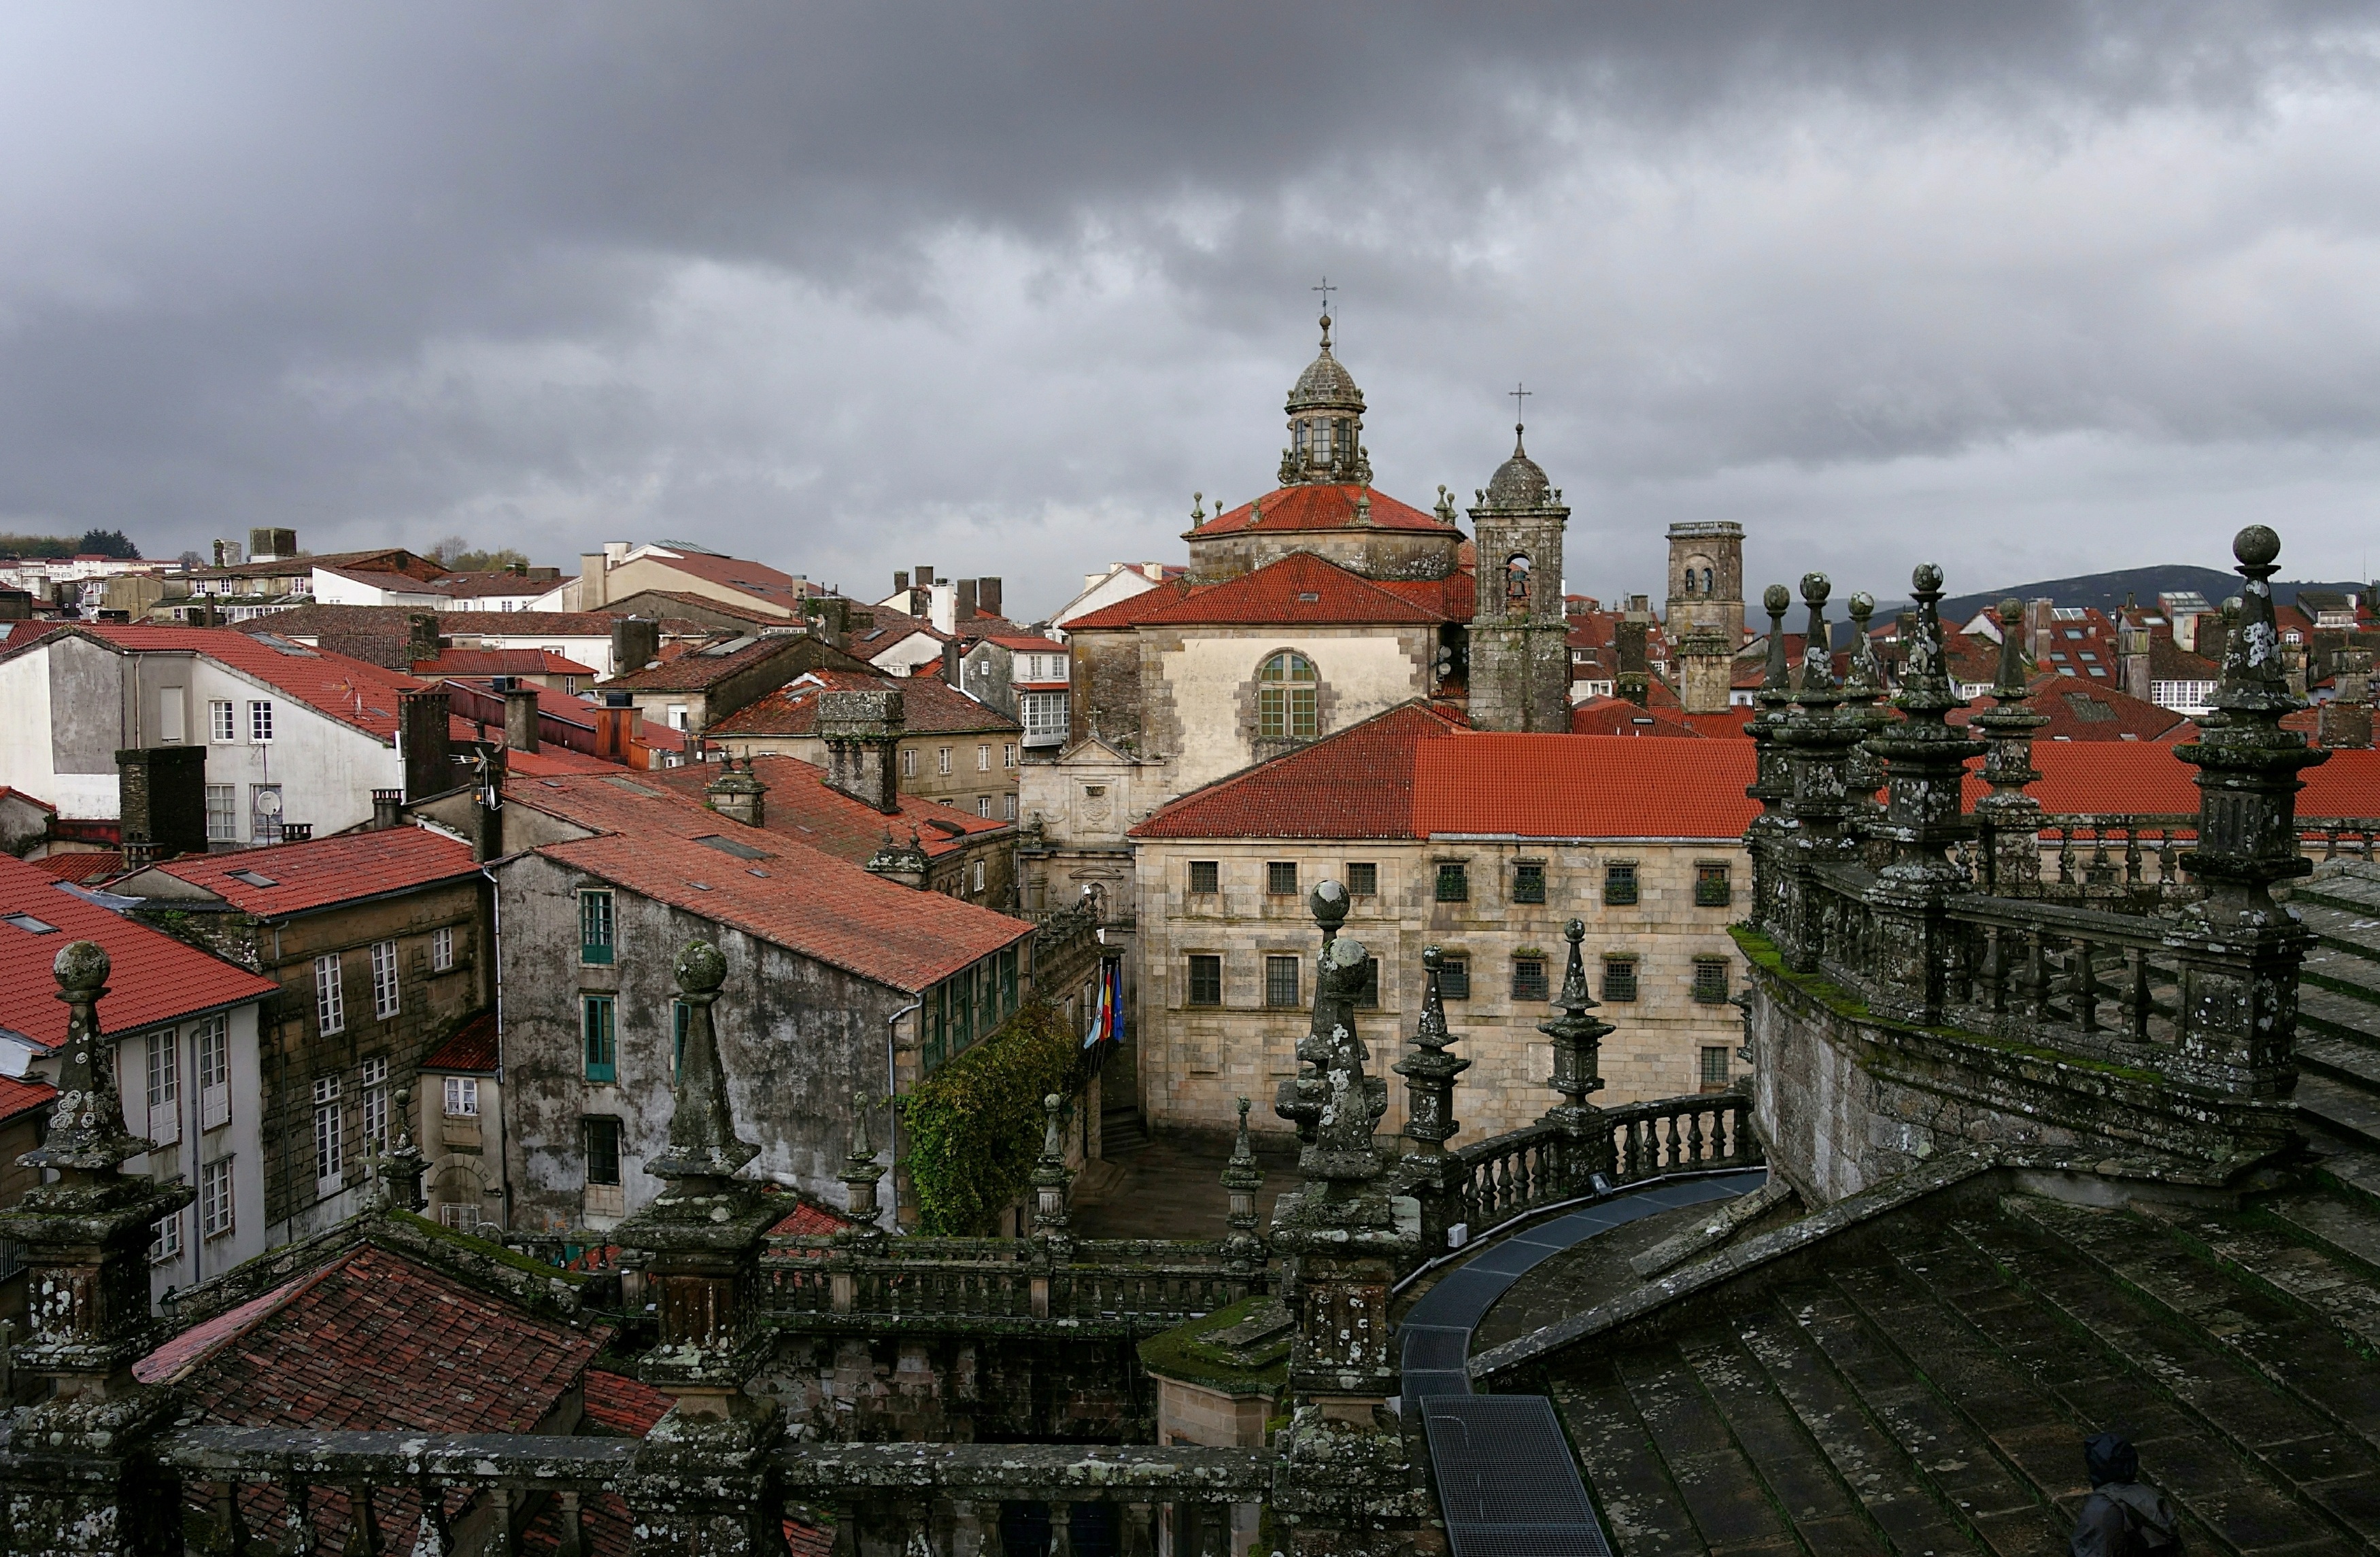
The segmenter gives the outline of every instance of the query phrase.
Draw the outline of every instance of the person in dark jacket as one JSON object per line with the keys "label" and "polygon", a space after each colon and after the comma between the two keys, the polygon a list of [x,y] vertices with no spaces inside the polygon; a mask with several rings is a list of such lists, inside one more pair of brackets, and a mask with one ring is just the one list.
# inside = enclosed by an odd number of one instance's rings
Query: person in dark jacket
{"label": "person in dark jacket", "polygon": [[2169,1502],[2159,1492],[2139,1482],[2136,1447],[2120,1435],[2108,1431],[2085,1440],[2083,1446],[2086,1467],[2093,1490],[2081,1510],[2070,1543],[2071,1557],[2138,1557],[2142,1554],[2175,1555],[2182,1551],[2178,1518]]}

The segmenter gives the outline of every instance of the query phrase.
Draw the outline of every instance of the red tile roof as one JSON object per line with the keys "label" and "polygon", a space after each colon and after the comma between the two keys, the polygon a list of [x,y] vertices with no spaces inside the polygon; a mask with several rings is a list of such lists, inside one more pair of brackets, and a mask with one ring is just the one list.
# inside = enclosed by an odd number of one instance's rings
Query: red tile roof
{"label": "red tile roof", "polygon": [[401,826],[249,850],[169,859],[152,869],[205,891],[256,918],[272,919],[335,905],[469,878],[478,871],[468,845],[419,826]]}
{"label": "red tile roof", "polygon": [[810,671],[707,728],[706,738],[805,736],[815,734],[819,696],[827,690],[895,690],[902,693],[905,735],[959,733],[1014,732],[1022,728],[1015,720],[931,676],[901,677],[838,670]]}
{"label": "red tile roof", "polygon": [[542,1319],[389,1251],[365,1244],[266,1295],[177,1337],[135,1367],[144,1383],[180,1378],[179,1397],[210,1423],[346,1430],[523,1433],[536,1429],[575,1388],[610,1334],[606,1329],[577,1330]]}
{"label": "red tile roof", "polygon": [[30,1078],[0,1076],[0,1123],[5,1123],[48,1106],[56,1097],[56,1089],[49,1084]]}
{"label": "red tile roof", "polygon": [[52,964],[61,948],[77,940],[95,941],[110,955],[110,993],[101,1000],[98,1014],[104,1035],[121,1035],[273,994],[276,983],[91,903],[28,863],[0,855],[0,914],[25,914],[54,928],[54,933],[34,932],[0,920],[0,1026],[47,1048],[56,1048],[66,1039],[67,1007],[57,1000]]}
{"label": "red tile roof", "polygon": [[787,653],[806,641],[805,634],[783,633],[761,636],[732,652],[713,652],[727,646],[696,647],[644,668],[615,676],[603,684],[604,690],[655,691],[703,689]]}
{"label": "red tile roof", "polygon": [[1152,626],[1234,625],[1314,626],[1393,624],[1430,625],[1469,619],[1473,587],[1470,575],[1459,573],[1440,580],[1383,582],[1367,579],[1311,553],[1297,553],[1237,578],[1210,585],[1172,581],[1068,623],[1069,633]]}
{"label": "red tile roof", "polygon": [[1594,697],[1572,706],[1571,734],[1585,735],[1640,736],[1654,736],[1684,738],[1701,738],[1703,732],[1681,712],[1673,708],[1643,707],[1619,697]]}
{"label": "red tile roof", "polygon": [[1057,640],[1037,635],[1022,635],[1002,634],[986,637],[984,640],[1017,652],[1047,654],[1065,652],[1065,646]]}
{"label": "red tile roof", "polygon": [[[2128,695],[2113,686],[2052,671],[2034,675],[2029,683],[2029,712],[2047,716],[2051,722],[2035,732],[2036,747],[2070,742],[2157,741],[2176,736],[2186,722],[2184,715]],[[1998,700],[1985,696],[1952,716],[1954,723],[1965,724],[1976,712],[1996,706]]]}
{"label": "red tile roof", "polygon": [[803,1199],[793,1210],[769,1229],[771,1235],[832,1235],[856,1225],[850,1218]]}
{"label": "red tile roof", "polygon": [[492,1074],[498,1067],[498,1029],[495,1015],[492,1012],[476,1015],[420,1063],[421,1070]]}
{"label": "red tile roof", "polygon": [[[907,992],[917,992],[1033,933],[1026,922],[954,898],[898,884],[771,832],[744,827],[690,798],[636,778],[568,777],[507,784],[506,799],[601,832],[599,835],[541,846],[536,853],[629,890]],[[701,840],[709,836],[762,852],[748,860]]]}
{"label": "red tile roof", "polygon": [[583,1398],[586,1416],[604,1427],[627,1436],[644,1437],[674,1404],[673,1397],[630,1377],[601,1369],[591,1369],[585,1375]]}
{"label": "red tile roof", "polygon": [[407,675],[327,651],[291,644],[288,651],[272,647],[270,619],[247,630],[186,626],[159,626],[107,624],[76,625],[65,629],[131,651],[147,652],[181,651],[201,655],[267,686],[322,714],[394,744],[398,694],[420,685]]}
{"label": "red tile roof", "polygon": [[[2180,760],[2172,743],[2077,742],[2034,746],[2033,765],[2045,775],[2027,791],[2051,813],[2196,813],[2200,794],[2192,780],[2196,770]],[[2334,750],[2325,763],[2302,772],[2305,786],[2296,797],[2296,812],[2301,817],[2380,818],[2380,749]],[[1988,789],[1971,770],[1964,788],[1969,808]]]}
{"label": "red tile roof", "polygon": [[1422,702],[1408,702],[1310,746],[1215,782],[1168,803],[1130,831],[1135,838],[1253,837],[1335,839],[1417,838],[1412,773],[1416,748],[1438,744],[1462,731],[1459,722]]}
{"label": "red tile roof", "polygon": [[1415,817],[1420,833],[1572,838],[1652,838],[1738,839],[1760,808],[1742,793],[1754,777],[1754,751],[1750,741],[1466,732],[1452,740],[1427,743],[1415,750]]}
{"label": "red tile roof", "polygon": [[[1429,512],[1415,508],[1372,488],[1354,484],[1282,487],[1246,505],[1220,513],[1184,534],[1185,539],[1203,540],[1244,532],[1312,531],[1365,529],[1459,535],[1459,530]],[[1360,526],[1357,520],[1357,503],[1368,494],[1370,513]]]}
{"label": "red tile roof", "polygon": [[[946,805],[906,795],[900,796],[902,811],[894,818],[825,785],[826,770],[789,756],[766,756],[753,759],[753,774],[766,788],[762,816],[765,829],[856,865],[864,862],[877,852],[888,830],[902,841],[914,830],[930,860],[960,849],[988,834],[1014,833],[1014,822],[974,817]],[[721,775],[718,763],[703,763],[651,772],[641,781],[702,802],[709,785]]]}
{"label": "red tile roof", "polygon": [[413,674],[423,677],[563,675],[593,677],[596,670],[547,649],[464,649],[447,648],[434,660],[414,662]]}
{"label": "red tile roof", "polygon": [[123,871],[123,856],[119,850],[87,850],[50,855],[30,863],[55,880],[85,884],[115,875]]}

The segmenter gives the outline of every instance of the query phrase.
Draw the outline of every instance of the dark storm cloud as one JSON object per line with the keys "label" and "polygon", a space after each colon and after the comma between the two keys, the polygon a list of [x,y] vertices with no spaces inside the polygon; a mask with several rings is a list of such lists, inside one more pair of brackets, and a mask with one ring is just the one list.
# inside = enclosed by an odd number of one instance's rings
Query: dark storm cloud
{"label": "dark storm cloud", "polygon": [[[1191,486],[1253,496],[1271,465],[1280,391],[1310,349],[1310,280],[1324,269],[1347,285],[1346,352],[1372,396],[1375,460],[1406,496],[1478,484],[1501,452],[1495,389],[1515,372],[1537,386],[1533,443],[1581,504],[1576,582],[1604,588],[1651,559],[1660,522],[1730,505],[1785,541],[1861,557],[1924,490],[1958,531],[1979,505],[2041,513],[2046,491],[2123,479],[2126,503],[2102,506],[2111,550],[2163,540],[2140,490],[2180,467],[2143,451],[2180,444],[2252,492],[2275,469],[2316,524],[2344,523],[2346,475],[2380,410],[2370,318],[2347,308],[2369,254],[2373,41],[2366,6],[1741,5],[1584,6],[479,6],[21,9],[0,30],[0,517],[14,524],[124,526],[158,552],[264,522],[296,523],[316,548],[462,530],[559,560],[601,539],[682,533],[855,585],[911,559],[1017,577],[1010,593],[1046,610],[1072,575],[1125,554],[1171,555]],[[2034,538],[2045,557],[2077,543],[2070,517]]]}

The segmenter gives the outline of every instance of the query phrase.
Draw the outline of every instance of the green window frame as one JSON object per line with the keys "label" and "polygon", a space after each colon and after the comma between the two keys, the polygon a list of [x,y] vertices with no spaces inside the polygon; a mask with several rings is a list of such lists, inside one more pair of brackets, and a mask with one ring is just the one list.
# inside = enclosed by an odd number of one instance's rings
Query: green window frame
{"label": "green window frame", "polygon": [[1723,1046],[1704,1046],[1700,1052],[1699,1091],[1708,1093],[1726,1090],[1731,1082],[1729,1050]]}
{"label": "green window frame", "polygon": [[1220,889],[1220,862],[1211,860],[1196,860],[1189,862],[1188,891],[1195,895],[1217,894]]}
{"label": "green window frame", "polygon": [[615,960],[616,927],[614,895],[610,890],[589,889],[578,893],[581,935],[580,958],[582,965],[607,966]]}
{"label": "green window frame", "polygon": [[1467,861],[1439,861],[1437,866],[1435,896],[1437,901],[1443,903],[1461,903],[1469,901]]}
{"label": "green window frame", "polygon": [[617,1081],[616,1016],[614,996],[602,994],[582,995],[582,1045],[585,1080],[610,1085]]}
{"label": "green window frame", "polygon": [[1516,904],[1543,905],[1547,900],[1546,866],[1541,862],[1517,862],[1514,868],[1512,900]]}
{"label": "green window frame", "polygon": [[1364,982],[1354,1003],[1358,1009],[1377,1010],[1380,1004],[1380,972],[1378,957],[1366,957]]}
{"label": "green window frame", "polygon": [[950,1027],[950,985],[946,982],[935,986],[927,998],[922,1025],[923,1068],[929,1072],[939,1067],[947,1055]]}
{"label": "green window frame", "polygon": [[950,983],[953,1021],[950,1035],[950,1053],[954,1056],[970,1047],[978,1036],[975,1024],[977,969],[971,967],[953,976]]}
{"label": "green window frame", "polygon": [[1607,865],[1604,890],[1604,903],[1614,906],[1630,906],[1639,903],[1639,884],[1636,863],[1632,862],[1613,862]]}
{"label": "green window frame", "polygon": [[1318,675],[1311,661],[1293,651],[1281,651],[1265,661],[1258,673],[1258,736],[1265,739],[1315,739],[1318,729]]}
{"label": "green window frame", "polygon": [[1295,897],[1299,891],[1299,872],[1296,861],[1269,861],[1267,866],[1267,891],[1269,895]]}
{"label": "green window frame", "polygon": [[1346,884],[1352,897],[1370,897],[1378,895],[1378,866],[1376,862],[1351,862],[1346,866],[1347,877]]}
{"label": "green window frame", "polygon": [[999,1025],[1001,1015],[996,959],[988,957],[978,966],[978,1009],[977,1038],[988,1039]]}
{"label": "green window frame", "polygon": [[1265,1005],[1273,1009],[1296,1009],[1300,1004],[1300,975],[1299,959],[1294,955],[1268,955],[1264,958],[1265,979]]}
{"label": "green window frame", "polygon": [[1001,1004],[1001,1015],[1002,1018],[1014,1014],[1019,1005],[1020,959],[1018,949],[1012,947],[999,953],[999,971]]}
{"label": "green window frame", "polygon": [[1731,904],[1731,874],[1730,866],[1722,862],[1697,863],[1694,899],[1697,906],[1727,907]]}

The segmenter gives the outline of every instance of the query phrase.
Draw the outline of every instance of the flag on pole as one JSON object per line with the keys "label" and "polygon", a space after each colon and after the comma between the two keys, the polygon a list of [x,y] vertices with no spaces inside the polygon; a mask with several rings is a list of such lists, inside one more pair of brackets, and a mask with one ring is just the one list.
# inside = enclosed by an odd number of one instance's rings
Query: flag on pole
{"label": "flag on pole", "polygon": [[1121,1042],[1124,1030],[1121,962],[1102,961],[1099,983],[1099,993],[1083,1040],[1083,1048],[1089,1049],[1100,1042]]}

